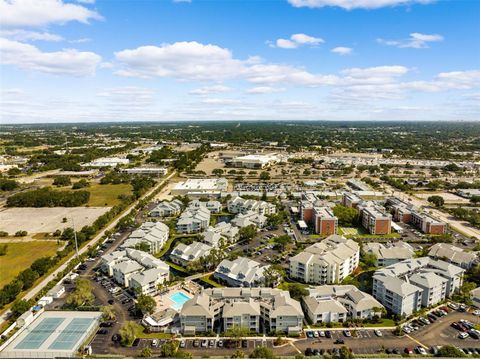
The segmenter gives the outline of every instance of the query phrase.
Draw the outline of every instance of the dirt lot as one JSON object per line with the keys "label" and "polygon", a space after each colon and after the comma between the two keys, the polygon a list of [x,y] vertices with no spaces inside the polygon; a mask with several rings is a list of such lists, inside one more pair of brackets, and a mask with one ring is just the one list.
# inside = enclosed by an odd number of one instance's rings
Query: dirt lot
{"label": "dirt lot", "polygon": [[452,193],[444,192],[439,193],[435,193],[431,192],[433,193],[416,193],[415,196],[422,199],[426,200],[429,197],[434,195],[441,196],[445,201],[445,203],[469,203],[469,200],[456,195]]}
{"label": "dirt lot", "polygon": [[[72,226],[72,217],[74,218],[75,224],[75,228],[80,229],[84,226],[92,224],[98,217],[108,211],[111,207],[78,207],[66,208],[62,207],[42,208],[33,208],[28,207],[24,208],[8,208],[0,211],[0,230],[5,231],[11,235],[20,230],[26,231],[30,234],[39,233],[51,233],[58,229],[63,229]],[[67,223],[62,223],[62,218],[67,218]]]}
{"label": "dirt lot", "polygon": [[201,170],[205,172],[207,175],[211,175],[213,170],[217,168],[221,168],[221,169],[225,168],[225,164],[224,163],[218,156],[219,156],[219,152],[211,152],[213,153],[209,153],[207,157],[206,157],[196,166],[195,170],[197,171]]}

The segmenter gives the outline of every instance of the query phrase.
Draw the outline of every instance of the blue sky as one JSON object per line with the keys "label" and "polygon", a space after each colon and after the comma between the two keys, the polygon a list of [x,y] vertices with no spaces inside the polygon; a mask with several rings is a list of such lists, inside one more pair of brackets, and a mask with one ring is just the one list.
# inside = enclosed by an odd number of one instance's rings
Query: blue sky
{"label": "blue sky", "polygon": [[219,0],[213,1],[125,0],[0,0],[0,123],[207,120],[448,120],[480,120],[480,1],[446,0]]}

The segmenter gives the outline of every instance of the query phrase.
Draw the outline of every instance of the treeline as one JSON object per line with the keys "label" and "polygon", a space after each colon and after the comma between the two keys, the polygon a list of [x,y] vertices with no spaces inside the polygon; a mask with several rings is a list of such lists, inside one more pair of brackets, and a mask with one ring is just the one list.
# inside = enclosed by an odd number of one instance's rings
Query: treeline
{"label": "treeline", "polygon": [[381,175],[380,179],[389,185],[400,190],[404,191],[408,191],[412,189],[412,186],[409,185],[404,183],[404,180],[396,178],[391,177],[386,175],[382,176]]}
{"label": "treeline", "polygon": [[473,226],[480,228],[480,214],[478,211],[470,209],[466,209],[461,207],[460,208],[456,208],[450,209],[450,211],[456,218],[467,221]]}
{"label": "treeline", "polygon": [[87,191],[59,191],[53,190],[49,187],[18,193],[11,196],[7,199],[6,207],[72,207],[81,206],[87,203],[90,197],[90,193]]}
{"label": "treeline", "polygon": [[152,163],[163,164],[165,159],[170,159],[175,158],[173,165],[174,168],[180,171],[184,171],[189,172],[194,171],[196,166],[203,158],[206,153],[210,151],[210,144],[202,144],[201,146],[194,150],[186,152],[174,152],[170,147],[164,147],[158,150],[152,152],[150,156],[146,161]]}
{"label": "treeline", "polygon": [[17,181],[10,179],[0,177],[0,191],[11,191],[19,187],[19,185]]}

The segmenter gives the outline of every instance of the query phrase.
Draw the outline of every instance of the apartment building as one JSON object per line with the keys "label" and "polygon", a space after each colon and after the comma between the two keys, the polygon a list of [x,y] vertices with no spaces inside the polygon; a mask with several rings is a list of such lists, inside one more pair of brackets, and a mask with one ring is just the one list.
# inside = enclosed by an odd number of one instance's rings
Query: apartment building
{"label": "apartment building", "polygon": [[103,272],[112,277],[119,284],[125,287],[129,287],[144,294],[151,294],[155,292],[159,284],[169,280],[169,266],[161,260],[145,252],[128,248],[125,250],[121,250],[102,256],[100,265]]}
{"label": "apartment building", "polygon": [[313,209],[314,223],[314,227],[315,233],[323,235],[332,235],[337,233],[338,223],[338,218],[334,215],[332,209],[325,207],[314,207]]}
{"label": "apartment building", "polygon": [[374,205],[373,203],[367,202],[358,206],[359,210],[360,208],[362,226],[372,234],[379,235],[383,235],[391,233],[391,215],[387,213],[379,206]]}
{"label": "apartment building", "polygon": [[291,278],[299,280],[306,283],[321,284],[326,284],[339,283],[352,272],[358,266],[359,260],[359,247],[356,242],[338,235],[331,235],[324,240],[308,247],[302,252],[290,258],[289,270]]}
{"label": "apartment building", "polygon": [[392,210],[394,220],[396,221],[414,225],[423,232],[427,234],[442,234],[446,233],[447,226],[444,222],[437,220],[431,216],[426,214],[411,204],[403,201],[395,197],[389,197],[386,202],[386,206]]}
{"label": "apartment building", "polygon": [[208,228],[210,221],[211,212],[205,207],[201,206],[199,207],[188,207],[180,216],[177,222],[176,227],[176,231],[179,233],[197,233],[202,231]]}
{"label": "apartment building", "polygon": [[405,242],[401,241],[385,243],[372,242],[368,242],[363,245],[363,252],[368,253],[375,255],[376,259],[376,266],[388,266],[413,257],[415,252],[413,247],[409,244]]}
{"label": "apartment building", "polygon": [[476,253],[472,252],[467,252],[463,249],[447,243],[438,243],[430,247],[429,251],[428,256],[434,259],[439,259],[453,264],[464,269],[469,269],[473,266],[478,262],[478,258]]}
{"label": "apartment building", "polygon": [[158,204],[150,213],[150,216],[155,217],[170,217],[178,215],[182,212],[183,204],[180,200],[176,199],[170,202],[168,201],[163,201]]}
{"label": "apartment building", "polygon": [[210,226],[206,231],[202,233],[203,237],[202,241],[209,245],[213,247],[218,247],[222,239],[225,244],[234,243],[238,239],[239,235],[239,227],[234,226],[230,223],[222,222],[218,222],[214,227]]}
{"label": "apartment building", "polygon": [[433,305],[450,296],[454,293],[459,290],[463,282],[464,269],[440,260],[435,260],[428,257],[424,257],[405,260],[376,271],[373,277],[373,296],[389,310],[393,313],[407,317],[422,307]]}
{"label": "apartment building", "polygon": [[230,213],[237,214],[245,214],[250,212],[254,212],[265,216],[270,215],[276,213],[276,207],[274,204],[263,201],[259,201],[251,199],[244,199],[238,196],[227,202],[227,208]]}
{"label": "apartment building", "polygon": [[267,221],[267,217],[264,215],[251,211],[248,212],[244,214],[239,214],[233,219],[231,221],[232,224],[240,228],[246,227],[250,225],[253,225],[259,228],[263,228],[266,225]]}
{"label": "apartment building", "polygon": [[194,241],[192,244],[187,245],[183,243],[179,243],[173,250],[170,254],[170,259],[175,263],[185,267],[191,262],[199,259],[208,255],[213,248],[213,247],[203,243]]}
{"label": "apartment building", "polygon": [[169,227],[165,224],[161,222],[144,222],[138,229],[134,230],[126,240],[121,244],[121,248],[135,248],[139,245],[143,243],[149,245],[149,253],[153,254],[159,252],[167,241],[169,237]]}
{"label": "apartment building", "polygon": [[309,288],[309,294],[303,298],[302,305],[307,318],[313,324],[335,322],[343,322],[348,319],[371,319],[375,316],[381,317],[383,305],[370,295],[361,291],[353,285],[326,285],[322,286],[314,287]]}
{"label": "apartment building", "polygon": [[212,200],[208,201],[192,200],[194,201],[189,202],[188,208],[194,208],[194,209],[198,208],[203,207],[207,209],[212,213],[220,213],[222,210],[222,205],[220,202]]}
{"label": "apartment building", "polygon": [[425,213],[420,212],[416,211],[412,211],[411,222],[414,226],[418,227],[421,231],[427,234],[441,235],[446,233],[446,224],[440,221]]}
{"label": "apartment building", "polygon": [[343,206],[356,208],[361,202],[363,202],[362,198],[355,194],[350,192],[345,192],[342,197],[342,204]]}
{"label": "apartment building", "polygon": [[265,284],[264,271],[271,266],[261,264],[248,258],[243,257],[239,257],[233,260],[224,259],[217,267],[214,273],[214,277],[220,281],[230,287],[259,287]]}
{"label": "apartment building", "polygon": [[265,331],[272,332],[299,333],[302,329],[304,315],[299,302],[291,298],[288,292],[274,288],[213,288],[204,290],[197,294],[182,307],[180,314],[181,331],[185,334],[191,334],[202,333],[220,328],[223,332],[235,326],[242,326],[258,333]]}
{"label": "apartment building", "polygon": [[477,308],[480,308],[480,287],[478,287],[470,292],[470,297],[474,306]]}

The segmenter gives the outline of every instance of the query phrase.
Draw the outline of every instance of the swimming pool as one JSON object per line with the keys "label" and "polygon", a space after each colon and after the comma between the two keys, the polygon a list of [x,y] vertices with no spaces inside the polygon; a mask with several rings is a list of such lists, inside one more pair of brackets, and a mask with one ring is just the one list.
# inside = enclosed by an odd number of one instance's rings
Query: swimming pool
{"label": "swimming pool", "polygon": [[191,297],[182,292],[177,292],[169,297],[170,300],[174,302],[174,304],[170,307],[178,311],[180,311],[185,303],[186,302],[191,299]]}

